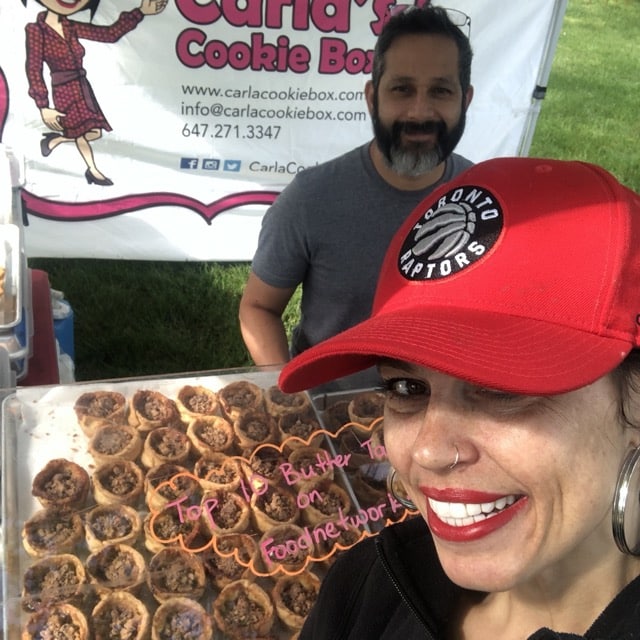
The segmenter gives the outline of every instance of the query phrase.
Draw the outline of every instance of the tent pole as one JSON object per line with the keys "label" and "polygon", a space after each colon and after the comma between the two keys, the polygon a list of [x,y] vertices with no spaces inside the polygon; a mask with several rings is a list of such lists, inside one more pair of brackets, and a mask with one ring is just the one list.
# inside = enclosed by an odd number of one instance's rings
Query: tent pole
{"label": "tent pole", "polygon": [[546,94],[548,80],[567,5],[568,0],[556,0],[553,11],[551,27],[548,31],[543,51],[542,59],[532,96],[532,101],[527,120],[523,129],[518,149],[518,156],[527,156],[531,146],[536,124],[541,108],[541,104]]}

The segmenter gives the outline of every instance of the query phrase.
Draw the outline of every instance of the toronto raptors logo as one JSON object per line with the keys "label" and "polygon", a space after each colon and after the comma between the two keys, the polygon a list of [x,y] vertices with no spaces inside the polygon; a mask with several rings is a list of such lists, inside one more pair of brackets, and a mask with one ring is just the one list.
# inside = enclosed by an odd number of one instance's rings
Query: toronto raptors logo
{"label": "toronto raptors logo", "polygon": [[502,210],[495,196],[486,189],[470,185],[455,188],[445,194],[424,211],[405,239],[400,252],[398,266],[404,277],[410,280],[432,280],[444,278],[459,272],[483,257],[495,243],[500,234],[503,224]]}

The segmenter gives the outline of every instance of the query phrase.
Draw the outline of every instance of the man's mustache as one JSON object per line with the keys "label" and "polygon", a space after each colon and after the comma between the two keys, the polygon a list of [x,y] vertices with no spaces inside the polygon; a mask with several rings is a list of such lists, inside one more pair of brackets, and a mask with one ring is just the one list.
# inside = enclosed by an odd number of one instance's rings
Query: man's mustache
{"label": "man's mustache", "polygon": [[433,134],[442,135],[446,133],[446,124],[442,121],[427,120],[422,122],[404,121],[394,123],[393,128],[395,129],[394,134],[398,135],[402,133],[411,134]]}

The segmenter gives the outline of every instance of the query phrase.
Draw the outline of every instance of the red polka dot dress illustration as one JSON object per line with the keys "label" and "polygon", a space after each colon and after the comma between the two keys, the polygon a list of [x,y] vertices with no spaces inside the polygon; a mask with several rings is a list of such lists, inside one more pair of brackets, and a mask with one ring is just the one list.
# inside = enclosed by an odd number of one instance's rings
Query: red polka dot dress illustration
{"label": "red polka dot dress illustration", "polygon": [[[145,16],[158,14],[165,9],[168,0],[143,0],[138,8],[122,12],[114,24],[106,26],[95,25],[90,22],[71,21],[68,16],[88,9],[91,21],[101,0],[36,0],[46,9],[37,16],[37,21],[26,25],[26,70],[30,94],[38,108],[43,122],[49,130],[40,140],[40,151],[46,158],[61,144],[73,142],[86,166],[85,177],[88,183],[101,186],[110,186],[114,182],[102,173],[96,165],[91,143],[100,138],[103,132],[112,130],[98,103],[83,66],[85,51],[81,39],[109,43],[115,42],[138,25]],[[45,64],[50,74],[51,96],[45,78]]]}

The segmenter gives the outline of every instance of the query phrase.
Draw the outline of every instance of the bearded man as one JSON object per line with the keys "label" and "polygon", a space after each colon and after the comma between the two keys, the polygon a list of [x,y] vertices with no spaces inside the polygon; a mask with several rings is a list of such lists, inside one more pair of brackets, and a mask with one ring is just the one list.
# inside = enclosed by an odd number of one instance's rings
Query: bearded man
{"label": "bearded man", "polygon": [[[380,34],[375,47],[371,79],[366,83],[365,93],[375,139],[339,157],[299,173],[264,215],[258,246],[240,304],[239,317],[243,339],[256,366],[280,364],[304,350],[360,322],[370,315],[378,273],[389,241],[413,208],[436,188],[473,164],[453,151],[464,133],[466,113],[474,92],[470,82],[472,53],[468,37],[462,30],[471,20],[460,12],[430,6],[399,8],[390,16]],[[302,285],[300,320],[288,342],[282,315],[298,285]]]}

